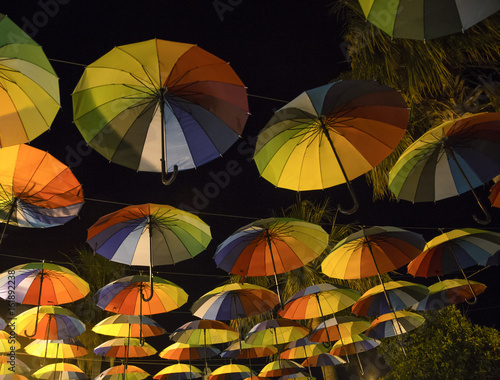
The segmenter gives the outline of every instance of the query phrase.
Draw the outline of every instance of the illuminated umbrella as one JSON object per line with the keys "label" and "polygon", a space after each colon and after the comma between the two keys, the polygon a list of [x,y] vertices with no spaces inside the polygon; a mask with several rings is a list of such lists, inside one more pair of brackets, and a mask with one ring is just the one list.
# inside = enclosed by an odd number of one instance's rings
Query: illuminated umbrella
{"label": "illuminated umbrella", "polygon": [[21,347],[20,343],[14,338],[15,336],[8,333],[4,331],[0,331],[0,353],[9,353],[12,351],[16,351],[20,349]]}
{"label": "illuminated umbrella", "polygon": [[100,373],[94,380],[142,380],[148,377],[150,374],[138,367],[131,365],[119,365],[117,366],[111,367]]}
{"label": "illuminated umbrella", "polygon": [[28,354],[39,357],[50,358],[71,358],[80,357],[85,355],[89,352],[83,345],[82,343],[75,338],[65,338],[67,339],[50,340],[36,339],[28,344],[24,349]]}
{"label": "illuminated umbrella", "polygon": [[281,299],[278,285],[277,274],[284,273],[303,266],[318,257],[328,245],[328,234],[319,225],[292,218],[269,218],[258,220],[239,229],[218,246],[214,258],[218,267],[229,273],[245,276],[269,276],[274,275],[279,299],[281,304]]}
{"label": "illuminated umbrella", "polygon": [[192,360],[196,360],[213,357],[219,355],[220,351],[219,349],[211,346],[196,345],[181,343],[176,342],[168,346],[158,354],[162,358],[168,360],[183,361]]}
{"label": "illuminated umbrella", "polygon": [[77,216],[84,202],[83,193],[81,185],[68,167],[48,153],[28,145],[23,144],[0,149],[0,160],[2,164],[0,168],[0,221],[6,224],[1,235],[0,244],[7,225],[26,227],[44,228],[62,225]]}
{"label": "illuminated umbrella", "polygon": [[178,363],[166,367],[154,375],[152,379],[159,380],[176,380],[197,379],[203,377],[203,372],[195,366]]}
{"label": "illuminated umbrella", "polygon": [[299,364],[294,361],[285,359],[281,359],[279,360],[273,361],[265,365],[261,371],[259,372],[259,376],[270,377],[276,377],[290,374],[299,372],[306,368]]}
{"label": "illuminated umbrella", "polygon": [[73,364],[67,363],[55,363],[44,366],[32,374],[32,376],[38,379],[51,380],[51,379],[62,380],[74,380],[86,379],[89,377],[79,367]]}
{"label": "illuminated umbrella", "polygon": [[395,149],[406,130],[409,114],[408,107],[399,92],[375,81],[367,80],[345,80],[308,90],[304,92],[276,112],[258,136],[254,158],[260,175],[278,187],[299,191],[322,189],[346,183],[355,204],[349,211],[339,205],[339,210],[346,214],[353,214],[358,208],[359,204],[350,181],[373,169]]}
{"label": "illuminated umbrella", "polygon": [[368,351],[380,345],[380,341],[378,340],[369,338],[362,334],[355,334],[344,339],[343,342],[338,341],[334,344],[330,353],[335,356],[339,356],[356,354],[361,371],[362,376],[364,374],[364,370],[359,356],[359,353]]}
{"label": "illuminated umbrella", "polygon": [[427,40],[463,32],[496,12],[500,10],[500,4],[493,0],[484,0],[479,3],[455,0],[446,2],[423,0],[400,0],[392,2],[377,0],[358,0],[363,12],[368,21],[392,37],[419,40]]}
{"label": "illuminated umbrella", "polygon": [[247,343],[244,341],[238,341],[233,343],[222,352],[220,356],[224,358],[235,359],[246,359],[261,358],[270,356],[275,354],[279,351],[276,347],[268,345],[256,345]]}
{"label": "illuminated umbrella", "polygon": [[486,290],[486,285],[478,282],[462,279],[448,279],[436,283],[429,286],[429,295],[417,304],[413,305],[412,309],[419,311],[434,310],[442,308],[449,305],[460,303],[473,298]]}
{"label": "illuminated umbrella", "polygon": [[210,227],[194,214],[166,205],[150,204],[129,206],[102,217],[88,230],[88,243],[95,252],[113,261],[129,265],[148,266],[150,273],[150,283],[151,293],[147,298],[142,295],[143,300],[148,301],[153,297],[153,279],[152,270],[153,266],[174,264],[192,258],[204,250],[208,245],[211,239]]}
{"label": "illuminated umbrella", "polygon": [[372,288],[365,292],[352,307],[352,312],[357,315],[362,316],[379,316],[391,312],[390,308],[385,297],[383,286],[394,311],[404,310],[424,299],[429,293],[429,289],[424,285],[403,281],[390,281]]}
{"label": "illuminated umbrella", "polygon": [[307,367],[314,367],[333,366],[341,364],[346,364],[346,361],[339,357],[333,355],[329,353],[322,353],[315,355],[308,358],[303,362],[301,364],[302,366]]}
{"label": "illuminated umbrella", "polygon": [[307,337],[292,341],[293,342],[288,343],[280,354],[280,359],[298,359],[305,358],[329,351],[328,348],[324,346],[320,343],[310,341]]}
{"label": "illuminated umbrella", "polygon": [[378,339],[392,337],[398,335],[404,334],[415,329],[420,326],[425,322],[425,318],[418,314],[404,310],[402,311],[396,311],[395,316],[391,313],[385,314],[380,316],[371,322],[371,326],[365,333],[366,337]]}
{"label": "illuminated umbrella", "polygon": [[[59,305],[73,302],[83,298],[90,292],[89,284],[67,268],[54,264],[40,262],[35,262],[16,266],[0,274],[0,298],[11,300],[12,289],[10,291],[11,281],[15,281],[14,296],[14,301],[18,303],[30,305],[37,305],[38,312],[41,305]],[[34,327],[34,334],[36,334],[38,323]],[[14,280],[10,279],[14,275]]]}
{"label": "illuminated umbrella", "polygon": [[149,317],[143,316],[127,315],[117,314],[106,318],[96,324],[92,329],[95,333],[116,337],[148,337],[161,335],[165,333],[165,329]]}
{"label": "illuminated umbrella", "polygon": [[52,123],[60,107],[59,85],[58,78],[40,45],[35,42],[30,36],[14,23],[5,14],[0,14],[0,125],[0,148],[30,142],[48,129]]}
{"label": "illuminated umbrella", "polygon": [[141,342],[139,339],[126,337],[128,338],[117,338],[108,340],[94,348],[93,352],[96,354],[107,357],[117,357],[121,358],[140,357],[145,357],[153,355],[157,352],[156,349],[146,342]]}
{"label": "illuminated umbrella", "polygon": [[[58,306],[41,306],[39,307],[31,308],[17,315],[16,320],[16,326],[17,334],[30,338],[50,340],[60,339],[78,336],[84,332],[86,328],[84,323],[78,319],[76,315],[68,309]],[[37,330],[32,333],[33,329]]]}
{"label": "illuminated umbrella", "polygon": [[227,364],[229,365],[224,365],[218,368],[211,373],[208,377],[209,380],[241,380],[250,377],[256,374],[248,367],[240,364]]}
{"label": "illuminated umbrella", "polygon": [[246,343],[257,345],[266,345],[270,346],[287,343],[303,338],[308,334],[308,329],[298,323],[291,320],[283,319],[271,319],[255,324],[247,334],[245,338]]}
{"label": "illuminated umbrella", "polygon": [[[477,265],[487,265],[489,259],[500,250],[500,234],[498,233],[475,229],[456,229],[437,236],[427,243],[422,253],[408,264],[408,273],[418,277],[424,277],[439,276],[456,272],[461,272],[465,279],[468,280],[463,269]],[[478,298],[474,296],[474,304]]]}
{"label": "illuminated umbrella", "polygon": [[[86,68],[73,93],[74,122],[89,145],[109,160],[137,171],[162,172],[162,181],[167,185],[174,179],[177,171],[195,168],[221,156],[240,137],[249,114],[246,88],[228,63],[195,45],[156,39],[116,47]],[[165,178],[167,172],[174,172],[170,179]]]}
{"label": "illuminated umbrella", "polygon": [[[17,357],[12,358],[12,357],[5,355],[0,355],[0,375],[14,374],[29,374],[31,370],[26,364]],[[12,372],[12,368],[14,368],[14,372]]]}
{"label": "illuminated umbrella", "polygon": [[360,318],[349,316],[337,316],[320,323],[309,335],[309,340],[313,342],[327,342],[328,339],[335,340],[341,340],[345,337],[347,337],[361,333],[370,327],[370,323]]}
{"label": "illuminated umbrella", "polygon": [[474,219],[481,224],[488,224],[491,220],[491,216],[476,194],[473,189],[482,185],[492,179],[500,173],[500,156],[498,152],[500,145],[500,113],[482,113],[447,121],[425,133],[403,152],[394,166],[389,173],[389,188],[398,199],[403,199],[413,202],[433,202],[471,191],[484,214],[484,220],[474,215]]}

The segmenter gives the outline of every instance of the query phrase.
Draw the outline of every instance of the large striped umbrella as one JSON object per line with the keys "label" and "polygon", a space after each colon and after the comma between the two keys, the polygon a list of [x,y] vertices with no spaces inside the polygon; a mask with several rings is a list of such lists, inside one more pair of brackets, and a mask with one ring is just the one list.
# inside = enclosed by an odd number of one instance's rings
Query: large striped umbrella
{"label": "large striped umbrella", "polygon": [[362,334],[356,334],[347,337],[341,342],[340,340],[335,343],[331,349],[330,354],[337,356],[349,355],[356,354],[362,375],[364,374],[364,370],[359,355],[359,353],[365,352],[374,348],[380,345],[380,340],[372,339]]}
{"label": "large striped umbrella", "polygon": [[379,339],[391,337],[409,332],[424,324],[425,318],[418,314],[403,310],[395,313],[388,313],[380,316],[371,322],[371,326],[364,334],[370,338]]}
{"label": "large striped umbrella", "polygon": [[92,329],[95,333],[116,337],[136,337],[134,338],[156,336],[161,335],[165,333],[165,329],[152,319],[148,317],[143,316],[116,314],[106,318],[97,323]]}
{"label": "large striped umbrella", "polygon": [[67,338],[63,339],[51,340],[36,339],[28,344],[24,349],[28,354],[39,357],[61,359],[79,357],[87,355],[88,351],[83,345],[82,343],[75,338]]}
{"label": "large striped umbrella", "polygon": [[250,344],[259,345],[265,345],[272,346],[291,342],[305,337],[308,333],[308,329],[302,325],[291,320],[279,318],[280,319],[271,319],[258,323],[252,327],[245,337],[245,342]]}
{"label": "large striped umbrella", "polygon": [[259,376],[270,377],[276,377],[296,373],[306,368],[301,365],[293,360],[284,359],[280,359],[271,362],[265,365],[259,373]]}
{"label": "large striped umbrella", "polygon": [[136,366],[130,365],[118,365],[107,369],[100,373],[94,380],[142,380],[147,378],[150,374],[147,372]]}
{"label": "large striped umbrella", "polygon": [[60,362],[47,365],[34,372],[32,376],[38,379],[49,380],[55,379],[60,380],[81,380],[89,378],[84,372],[84,371],[77,366],[73,364]]}
{"label": "large striped umbrella", "polygon": [[178,364],[171,365],[164,368],[158,372],[153,376],[153,379],[158,380],[177,380],[198,379],[203,377],[203,371],[196,367],[191,365],[187,365],[182,363],[176,363]]}
{"label": "large striped umbrella", "polygon": [[241,380],[255,375],[255,373],[248,367],[244,365],[238,364],[229,364],[218,367],[208,376],[208,380]]}
{"label": "large striped umbrella", "polygon": [[213,357],[219,355],[220,351],[218,348],[210,346],[196,345],[176,342],[168,346],[159,353],[158,356],[166,360],[185,361],[197,360],[207,358]]}
{"label": "large striped umbrella", "polygon": [[14,23],[5,14],[0,14],[0,148],[30,142],[48,129],[51,125],[60,107],[60,101],[58,77],[54,71],[41,46],[37,43],[21,28]]}
{"label": "large striped umbrella", "polygon": [[[195,45],[156,39],[116,47],[86,68],[73,93],[74,122],[89,145],[109,160],[138,171],[162,172],[162,180],[166,184],[175,177],[176,171],[195,168],[221,156],[240,136],[249,114],[246,88],[228,63]],[[174,173],[172,178],[166,179],[166,171]]]}
{"label": "large striped umbrella", "polygon": [[155,348],[146,342],[141,342],[140,339],[126,337],[128,338],[116,338],[108,340],[95,347],[93,351],[96,354],[107,357],[117,357],[121,358],[140,357],[145,357],[153,355],[157,352]]}
{"label": "large striped umbrella", "polygon": [[228,346],[220,355],[220,356],[224,358],[235,359],[246,359],[261,358],[270,356],[275,354],[279,351],[276,347],[269,345],[258,345],[250,344],[244,341],[237,341]]}

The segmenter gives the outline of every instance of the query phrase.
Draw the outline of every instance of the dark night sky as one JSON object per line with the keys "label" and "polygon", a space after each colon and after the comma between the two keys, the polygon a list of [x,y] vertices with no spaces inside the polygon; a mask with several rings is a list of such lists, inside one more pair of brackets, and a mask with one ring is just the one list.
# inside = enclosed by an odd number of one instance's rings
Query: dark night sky
{"label": "dark night sky", "polygon": [[[59,252],[70,254],[73,248],[85,243],[87,229],[101,216],[129,204],[158,203],[198,210],[201,218],[211,226],[213,238],[208,249],[194,259],[169,267],[161,267],[162,276],[184,287],[190,295],[189,305],[200,296],[223,281],[225,273],[217,269],[212,259],[216,246],[235,230],[257,218],[266,218],[292,204],[297,196],[293,191],[278,189],[260,177],[251,159],[255,137],[277,108],[304,91],[327,83],[348,68],[341,47],[342,24],[327,12],[328,1],[255,1],[243,0],[199,1],[187,0],[177,1],[157,0],[135,1],[17,0],[5,2],[0,10],[28,32],[44,49],[49,59],[66,61],[84,65],[89,64],[116,46],[155,38],[195,44],[229,62],[248,88],[251,115],[242,136],[224,156],[195,170],[180,172],[173,186],[163,187],[158,173],[138,173],[111,163],[87,147],[72,120],[71,94],[83,71],[83,66],[53,61],[53,66],[60,79],[62,107],[51,129],[33,141],[31,145],[48,151],[70,167],[82,184],[87,200],[79,217],[63,226],[45,230],[10,228],[1,248],[3,254],[19,256],[19,259],[2,259],[1,269],[5,270],[17,264],[42,259],[58,261],[65,260]],[[360,209],[355,215],[339,217],[338,223],[358,222],[363,225],[393,225],[422,233],[428,240],[439,234],[438,228],[481,228],[471,219],[471,214],[478,211],[471,193],[433,204],[410,204],[406,202],[372,201],[369,187],[362,177],[352,181],[360,199]],[[500,285],[496,268],[489,268],[473,279],[484,282],[490,287],[470,311],[470,317],[482,324],[495,325],[499,306],[497,292]],[[319,200],[329,196],[334,206],[338,203],[351,204],[344,185],[322,191],[304,193],[303,198]],[[493,223],[487,228],[496,230],[499,226],[500,210],[492,209]],[[487,203],[488,184],[478,192]],[[216,10],[216,4],[226,4],[226,11]],[[177,323],[165,326],[169,332],[178,327]],[[228,166],[238,169],[228,174]],[[185,318],[187,314],[177,314],[176,318]],[[170,343],[166,343],[156,348],[160,350]]]}

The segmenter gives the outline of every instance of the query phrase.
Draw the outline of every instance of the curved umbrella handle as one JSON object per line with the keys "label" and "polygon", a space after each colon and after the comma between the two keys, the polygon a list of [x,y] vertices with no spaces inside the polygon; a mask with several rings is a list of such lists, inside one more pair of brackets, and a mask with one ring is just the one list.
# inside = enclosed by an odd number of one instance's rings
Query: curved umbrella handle
{"label": "curved umbrella handle", "polygon": [[142,301],[147,302],[148,302],[152,299],[153,295],[153,277],[154,276],[150,275],[150,291],[151,291],[150,295],[146,298],[145,297],[141,286],[140,293],[140,294]]}
{"label": "curved umbrella handle", "polygon": [[479,204],[483,213],[485,217],[485,219],[481,219],[476,215],[474,213],[473,218],[477,223],[484,225],[486,225],[490,223],[492,219],[490,214],[486,209],[482,203],[482,202],[479,201]]}
{"label": "curved umbrella handle", "polygon": [[356,212],[359,208],[359,203],[355,192],[349,180],[346,183],[352,198],[354,204],[352,208],[350,209],[344,209],[340,204],[337,206],[339,211],[344,214],[349,215],[350,215]]}
{"label": "curved umbrella handle", "polygon": [[38,328],[38,324],[39,308],[39,304],[37,307],[37,311],[35,321],[35,328],[33,334],[28,334],[26,329],[24,332],[26,337],[30,338],[34,337],[37,333]]}
{"label": "curved umbrella handle", "polygon": [[178,171],[178,166],[176,165],[174,165],[173,171],[169,178],[167,178],[167,174],[166,169],[164,164],[164,160],[162,158],[162,183],[167,186],[173,183],[176,178]]}

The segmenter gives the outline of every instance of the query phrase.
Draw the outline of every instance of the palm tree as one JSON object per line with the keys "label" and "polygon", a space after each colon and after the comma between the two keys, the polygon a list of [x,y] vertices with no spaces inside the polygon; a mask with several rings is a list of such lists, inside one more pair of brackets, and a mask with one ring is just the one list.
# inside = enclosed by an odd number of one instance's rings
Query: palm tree
{"label": "palm tree", "polygon": [[500,14],[493,15],[463,33],[424,42],[405,39],[395,39],[386,34],[366,20],[358,1],[354,0],[338,0],[331,5],[330,12],[346,20],[343,49],[351,70],[342,73],[338,79],[373,79],[393,88],[400,90],[410,108],[410,119],[408,127],[408,133],[394,152],[366,176],[373,187],[373,195],[375,199],[392,196],[387,188],[387,174],[405,148],[429,129],[449,119],[471,113],[500,110],[500,49]]}

